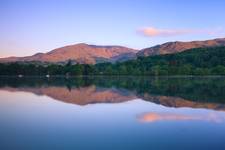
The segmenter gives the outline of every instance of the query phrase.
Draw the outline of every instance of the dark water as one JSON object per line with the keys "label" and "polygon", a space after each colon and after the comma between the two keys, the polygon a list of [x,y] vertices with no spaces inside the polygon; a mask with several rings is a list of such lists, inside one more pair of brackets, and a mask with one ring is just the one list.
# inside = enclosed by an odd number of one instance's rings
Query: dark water
{"label": "dark water", "polygon": [[11,150],[54,149],[107,149],[120,150],[135,149],[139,150],[150,149],[156,150],[161,149],[213,149],[225,149],[225,79],[220,77],[176,78],[119,77],[121,78],[111,77],[87,77],[83,78],[72,78],[68,79],[62,78],[0,78],[0,150]]}

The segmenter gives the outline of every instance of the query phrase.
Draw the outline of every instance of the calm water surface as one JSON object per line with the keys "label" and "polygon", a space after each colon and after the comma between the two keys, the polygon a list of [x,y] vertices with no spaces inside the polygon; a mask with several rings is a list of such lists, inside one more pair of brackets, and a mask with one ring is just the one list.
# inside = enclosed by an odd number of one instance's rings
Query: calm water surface
{"label": "calm water surface", "polygon": [[68,79],[62,78],[0,78],[0,149],[5,150],[60,149],[111,149],[115,150],[135,149],[139,150],[150,149],[180,149],[225,149],[225,78],[220,77],[170,78],[124,77],[117,78],[115,77],[84,77],[82,78],[72,78]]}

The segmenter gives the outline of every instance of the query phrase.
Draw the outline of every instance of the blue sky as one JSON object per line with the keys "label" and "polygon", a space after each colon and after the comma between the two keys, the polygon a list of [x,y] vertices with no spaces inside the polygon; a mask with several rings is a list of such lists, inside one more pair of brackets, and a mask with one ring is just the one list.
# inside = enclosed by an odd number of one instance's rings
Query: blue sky
{"label": "blue sky", "polygon": [[84,43],[100,45],[120,45],[138,49],[144,48],[170,41],[183,41],[202,40],[216,38],[225,37],[225,0],[213,0],[209,1],[203,0],[191,0],[185,1],[179,0],[60,0],[0,0],[0,16],[1,20],[0,29],[0,57],[13,56],[21,56],[30,55],[39,52],[46,52],[58,47],[79,43]]}

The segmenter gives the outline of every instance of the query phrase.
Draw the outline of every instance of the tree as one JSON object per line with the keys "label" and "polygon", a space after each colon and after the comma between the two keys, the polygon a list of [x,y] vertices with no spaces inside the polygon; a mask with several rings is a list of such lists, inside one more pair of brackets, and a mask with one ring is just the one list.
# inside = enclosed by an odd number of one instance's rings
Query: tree
{"label": "tree", "polygon": [[71,75],[79,76],[82,75],[83,71],[83,66],[79,64],[74,65],[72,66],[70,71],[71,73]]}
{"label": "tree", "polygon": [[211,73],[215,75],[225,75],[225,67],[220,65],[217,66],[211,69]]}

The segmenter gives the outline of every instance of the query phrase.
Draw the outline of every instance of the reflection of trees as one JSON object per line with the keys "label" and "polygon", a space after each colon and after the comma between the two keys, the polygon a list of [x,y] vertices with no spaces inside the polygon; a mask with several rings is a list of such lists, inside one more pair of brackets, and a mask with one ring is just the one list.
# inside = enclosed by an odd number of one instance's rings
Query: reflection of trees
{"label": "reflection of trees", "polygon": [[224,78],[213,78],[215,77],[208,78],[204,77],[204,78],[199,77],[193,78],[165,78],[135,77],[79,77],[75,78],[16,78],[0,78],[0,87],[6,87],[4,86],[15,87],[35,87],[52,86],[67,87],[68,90],[78,87],[86,87],[92,85],[94,85],[98,87],[111,88],[113,87],[121,90],[124,89],[128,90],[134,93],[138,96],[142,98],[147,94],[155,96],[170,96],[179,97],[193,101],[195,101],[225,103],[225,82]]}

